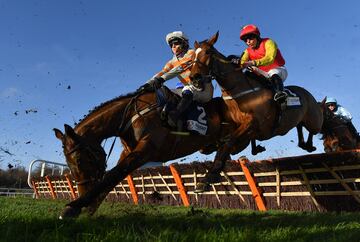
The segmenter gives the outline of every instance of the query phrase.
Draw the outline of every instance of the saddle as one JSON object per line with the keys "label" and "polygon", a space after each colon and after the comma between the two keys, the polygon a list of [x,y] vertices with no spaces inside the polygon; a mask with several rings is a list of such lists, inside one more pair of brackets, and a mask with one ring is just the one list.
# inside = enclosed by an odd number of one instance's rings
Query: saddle
{"label": "saddle", "polygon": [[[280,103],[274,100],[273,101],[276,105],[276,117],[277,117],[273,125],[272,132],[274,133],[279,125],[280,125],[285,110],[287,110],[291,108],[297,108],[302,106],[300,97],[295,93],[286,87],[283,89],[287,94],[285,101],[281,102]],[[264,88],[271,90],[273,96],[275,95],[276,91],[276,90],[274,86],[268,78],[262,75],[257,74],[253,72],[248,71],[244,73],[247,77],[252,79],[257,80],[261,83]]]}
{"label": "saddle", "polygon": [[[280,103],[275,101],[280,110],[280,111],[284,111],[285,109],[298,107],[302,105],[301,102],[300,97],[295,93],[286,87],[284,87],[284,92],[286,92],[287,96],[284,102]],[[260,75],[250,71],[245,71],[245,76],[251,79],[257,80],[263,87],[270,90],[273,94],[273,96],[276,92],[275,86],[272,83],[268,78],[262,75]]]}
{"label": "saddle", "polygon": [[[193,101],[190,105],[186,112],[181,116],[182,124],[181,130],[172,130],[175,131],[179,131],[183,133],[182,131],[186,131],[192,134],[202,135],[206,135],[208,128],[207,115],[203,105],[195,101]],[[176,108],[181,98],[180,96],[172,91],[166,86],[162,86],[161,88],[157,89],[155,93],[157,98],[158,110],[160,117],[163,126],[171,129],[175,129],[169,125],[167,119],[168,113],[172,110]]]}

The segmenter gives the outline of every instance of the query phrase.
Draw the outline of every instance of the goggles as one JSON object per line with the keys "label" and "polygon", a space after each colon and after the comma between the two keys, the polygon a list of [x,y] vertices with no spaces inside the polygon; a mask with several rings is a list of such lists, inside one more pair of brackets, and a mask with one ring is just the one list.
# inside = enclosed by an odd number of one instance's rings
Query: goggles
{"label": "goggles", "polygon": [[182,43],[182,41],[177,39],[176,39],[172,41],[170,41],[169,46],[172,47],[174,46],[172,45],[181,45]]}
{"label": "goggles", "polygon": [[255,39],[256,38],[258,37],[254,34],[247,34],[249,35],[245,35],[242,39],[244,39],[242,40],[246,42],[248,39],[251,40]]}

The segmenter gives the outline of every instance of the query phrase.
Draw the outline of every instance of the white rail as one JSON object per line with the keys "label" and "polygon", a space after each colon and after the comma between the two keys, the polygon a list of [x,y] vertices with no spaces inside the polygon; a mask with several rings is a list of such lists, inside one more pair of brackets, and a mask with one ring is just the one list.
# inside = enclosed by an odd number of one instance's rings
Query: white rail
{"label": "white rail", "polygon": [[31,180],[32,176],[33,168],[34,164],[39,163],[41,164],[41,172],[40,176],[43,177],[46,175],[50,175],[50,174],[45,174],[45,170],[48,164],[49,167],[50,165],[51,173],[51,175],[56,175],[55,174],[57,171],[59,175],[63,175],[65,167],[66,168],[68,168],[68,165],[61,163],[51,161],[43,160],[34,160],[30,163],[28,171],[28,183],[29,187],[33,188]]}
{"label": "white rail", "polygon": [[14,188],[0,188],[0,196],[6,196],[10,197],[21,196],[33,196],[33,192],[34,193],[32,189],[28,189]]}

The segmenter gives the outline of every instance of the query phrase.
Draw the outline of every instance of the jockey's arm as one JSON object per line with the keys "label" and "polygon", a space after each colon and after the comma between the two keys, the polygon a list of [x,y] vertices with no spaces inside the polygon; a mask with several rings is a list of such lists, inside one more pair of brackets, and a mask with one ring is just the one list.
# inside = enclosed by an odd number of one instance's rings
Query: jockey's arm
{"label": "jockey's arm", "polygon": [[184,70],[181,66],[178,66],[173,68],[167,72],[162,74],[161,76],[165,81],[171,79],[180,75]]}
{"label": "jockey's arm", "polygon": [[166,63],[162,70],[153,76],[150,80],[151,80],[157,77],[160,77],[164,79],[164,81],[166,81],[172,78],[171,76],[169,79],[168,73],[171,72],[171,71],[174,67],[171,61],[170,61]]}
{"label": "jockey's arm", "polygon": [[278,49],[276,44],[273,40],[269,39],[268,39],[265,44],[265,56],[260,59],[256,60],[255,61],[255,65],[258,66],[266,66],[272,64],[276,58],[277,50]]}
{"label": "jockey's arm", "polygon": [[246,62],[249,61],[249,54],[247,50],[245,50],[241,56],[240,63],[240,65],[242,65]]}
{"label": "jockey's arm", "polygon": [[339,106],[337,111],[338,115],[346,121],[348,122],[352,120],[352,116],[349,111],[344,108],[341,106]]}

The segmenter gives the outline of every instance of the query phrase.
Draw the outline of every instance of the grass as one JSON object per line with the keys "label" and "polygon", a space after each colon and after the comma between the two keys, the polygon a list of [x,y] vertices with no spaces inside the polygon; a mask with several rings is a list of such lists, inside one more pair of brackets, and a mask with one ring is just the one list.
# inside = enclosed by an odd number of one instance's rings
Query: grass
{"label": "grass", "polygon": [[34,200],[30,198],[12,198],[0,197],[0,241],[114,241],[248,241],[360,241],[360,213],[317,213],[283,212],[275,211],[263,212],[223,209],[208,209],[162,206],[131,205],[122,203],[103,203],[95,215],[91,218],[85,214],[74,220],[58,220],[58,216],[67,201],[49,200]]}

